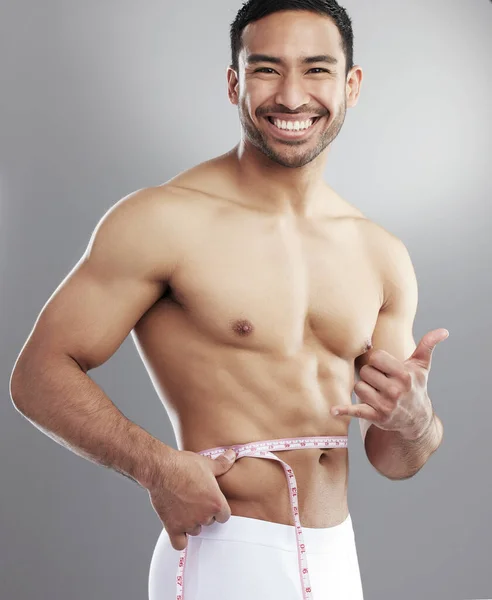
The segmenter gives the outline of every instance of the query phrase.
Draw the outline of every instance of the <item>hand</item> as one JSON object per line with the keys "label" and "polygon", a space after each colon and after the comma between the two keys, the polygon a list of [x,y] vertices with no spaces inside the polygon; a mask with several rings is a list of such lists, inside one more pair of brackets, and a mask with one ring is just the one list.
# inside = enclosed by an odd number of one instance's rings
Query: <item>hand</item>
{"label": "hand", "polygon": [[177,550],[184,550],[187,545],[187,534],[195,536],[200,534],[202,525],[210,525],[215,520],[223,524],[231,517],[231,510],[217,482],[216,477],[225,473],[233,466],[236,456],[234,450],[227,450],[228,456],[231,451],[234,458],[230,461],[223,454],[214,459],[189,451],[176,451],[167,457],[162,469],[162,479],[157,478],[148,490],[152,505],[169,535],[172,547]]}
{"label": "hand", "polygon": [[433,351],[436,345],[449,337],[449,332],[445,329],[439,329],[426,333],[409,359],[402,362],[383,350],[379,349],[370,352],[368,362],[360,370],[361,381],[355,384],[354,391],[363,402],[362,404],[336,406],[331,409],[332,416],[336,416],[335,410],[341,416],[357,417],[365,419],[383,430],[400,432],[406,439],[417,439],[430,425],[434,417],[432,405],[427,393],[427,383]]}

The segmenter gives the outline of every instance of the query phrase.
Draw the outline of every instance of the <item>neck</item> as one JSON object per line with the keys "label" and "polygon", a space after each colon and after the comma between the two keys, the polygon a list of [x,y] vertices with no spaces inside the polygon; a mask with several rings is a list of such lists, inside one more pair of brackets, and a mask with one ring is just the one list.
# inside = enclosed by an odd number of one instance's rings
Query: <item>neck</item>
{"label": "neck", "polygon": [[321,196],[320,191],[327,187],[322,178],[330,146],[315,159],[303,167],[289,168],[281,165],[266,156],[244,138],[229,154],[230,158],[234,164],[236,176],[240,185],[249,192],[251,199],[259,203],[266,209],[272,212],[308,217],[315,213],[320,205]]}

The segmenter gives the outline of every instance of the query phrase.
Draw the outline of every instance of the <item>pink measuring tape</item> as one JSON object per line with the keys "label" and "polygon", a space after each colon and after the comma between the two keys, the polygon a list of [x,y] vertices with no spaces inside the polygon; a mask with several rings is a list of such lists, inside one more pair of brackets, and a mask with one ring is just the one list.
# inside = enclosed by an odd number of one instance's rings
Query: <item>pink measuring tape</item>
{"label": "pink measuring tape", "polygon": [[[272,451],[278,451],[311,448],[317,448],[321,449],[347,447],[348,436],[330,436],[326,437],[312,437],[290,438],[255,442],[239,445],[219,447],[198,452],[199,454],[215,458],[230,448],[236,451],[237,460],[245,456],[270,459],[278,461],[282,464],[290,489],[290,498],[295,527],[301,585],[304,600],[313,600],[311,586],[309,577],[305,544],[299,517],[297,494],[297,483],[293,472],[289,465],[276,456]],[[184,600],[184,573],[186,561],[187,547],[180,553],[179,564],[176,578],[177,586],[177,593],[176,600]]]}

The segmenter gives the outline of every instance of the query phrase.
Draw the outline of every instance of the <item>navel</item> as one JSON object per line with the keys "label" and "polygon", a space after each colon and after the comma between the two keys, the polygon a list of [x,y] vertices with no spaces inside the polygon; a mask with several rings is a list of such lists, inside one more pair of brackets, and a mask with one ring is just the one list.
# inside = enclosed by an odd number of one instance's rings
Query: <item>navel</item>
{"label": "navel", "polygon": [[235,332],[236,333],[241,336],[246,336],[252,333],[254,328],[251,322],[247,320],[238,320],[234,322],[232,327]]}

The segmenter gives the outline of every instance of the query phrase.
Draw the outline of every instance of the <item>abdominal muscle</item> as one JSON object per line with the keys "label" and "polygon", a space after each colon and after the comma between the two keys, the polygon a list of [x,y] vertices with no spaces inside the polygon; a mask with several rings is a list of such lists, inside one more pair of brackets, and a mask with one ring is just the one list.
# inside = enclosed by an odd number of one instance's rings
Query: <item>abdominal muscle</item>
{"label": "abdominal muscle", "polygon": [[[329,449],[324,452],[316,449],[273,452],[293,469],[297,483],[300,521],[303,526],[316,528],[336,525],[344,521],[348,513],[346,501],[346,478],[340,464],[334,467],[333,462],[342,463],[345,457],[332,458],[331,452],[347,453],[345,449]],[[280,463],[273,460],[244,457],[239,460],[229,472],[217,478],[218,483],[228,502],[233,515],[248,517],[284,524],[294,525],[289,489],[285,473]],[[337,473],[332,474],[336,467]]]}
{"label": "abdominal muscle", "polygon": [[[214,345],[196,335],[187,335],[187,329],[177,317],[177,309],[166,308],[174,318],[156,320],[158,307],[141,322],[137,331],[139,350],[168,414],[176,436],[178,449],[198,453],[212,448],[285,438],[347,436],[350,421],[348,417],[333,418],[329,408],[336,404],[351,403],[353,365],[337,357],[321,356],[306,346],[291,355],[236,349]],[[338,525],[347,518],[348,448],[309,448],[272,452],[293,469],[297,484],[300,522],[304,527],[323,528]],[[237,459],[229,471],[217,477],[217,482],[231,509],[231,514],[294,526],[288,482],[281,463],[271,459],[245,456]]]}
{"label": "abdominal muscle", "polygon": [[[249,419],[244,414],[235,414],[221,405],[221,410],[204,414],[194,408],[193,417],[185,417],[176,431],[179,449],[200,452],[211,448],[284,438],[343,436],[348,434],[345,423],[333,423],[328,407],[323,418],[313,412],[311,418],[286,427],[278,417],[266,418],[264,427],[259,426],[257,417]],[[332,448],[324,449],[309,448],[272,452],[293,469],[297,484],[300,522],[303,526],[315,528],[330,527],[342,523],[347,517],[348,448]],[[252,457],[242,457],[236,461],[230,470],[216,479],[230,507],[232,515],[254,518],[294,526],[288,481],[281,463],[271,459]],[[258,411],[252,411],[252,415],[262,411],[260,406]]]}

